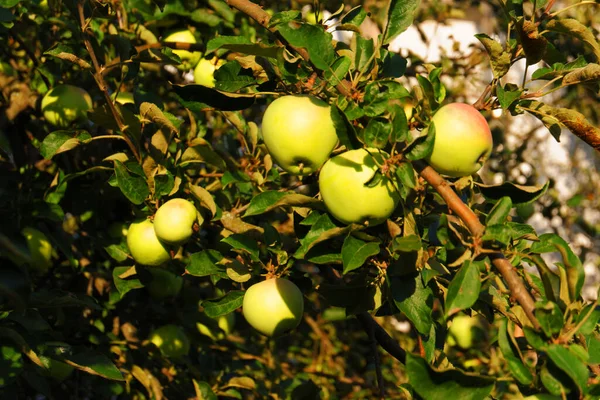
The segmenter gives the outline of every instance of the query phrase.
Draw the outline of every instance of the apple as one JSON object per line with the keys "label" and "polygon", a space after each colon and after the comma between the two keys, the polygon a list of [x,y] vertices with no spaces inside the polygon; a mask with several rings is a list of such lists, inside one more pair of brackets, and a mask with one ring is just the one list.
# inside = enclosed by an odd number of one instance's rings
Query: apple
{"label": "apple", "polygon": [[330,113],[330,106],[325,102],[313,96],[301,95],[287,95],[274,100],[267,108],[264,114],[262,122],[262,136],[267,149],[277,164],[284,170],[291,174],[298,175],[307,175],[316,171],[327,159],[338,142],[336,131]]}
{"label": "apple", "polygon": [[230,334],[235,324],[235,315],[232,311],[232,313],[218,317],[216,321],[218,326],[222,332],[217,332],[213,333],[210,328],[206,325],[199,322],[196,325],[200,333],[209,337],[214,340],[219,340]]}
{"label": "apple", "polygon": [[93,108],[92,100],[88,92],[78,87],[72,85],[64,84],[55,87],[46,93],[41,102],[41,109],[46,120],[51,124],[61,128],[68,128],[73,122],[77,122],[87,118],[87,111]]}
{"label": "apple", "polygon": [[440,108],[431,119],[435,124],[435,139],[432,153],[426,160],[438,173],[452,177],[459,177],[471,175],[478,171],[490,155],[493,145],[492,133],[486,120],[477,109],[470,105],[462,103],[451,103]]}
{"label": "apple", "polygon": [[176,325],[169,324],[156,329],[150,335],[149,340],[155,345],[156,345],[164,356],[174,358],[178,358],[188,354],[190,349],[190,341],[183,328]]}
{"label": "apple", "polygon": [[[196,66],[201,57],[201,53],[196,51],[180,50],[177,49],[172,52],[178,55],[182,62],[181,64],[176,66],[178,70],[187,71]],[[193,44],[196,43],[196,38],[190,30],[186,29],[183,29],[172,32],[164,38],[164,42],[174,42],[189,43]]]}
{"label": "apple", "polygon": [[371,182],[379,168],[377,164],[381,165],[388,155],[376,149],[358,149],[345,152],[329,159],[322,168],[319,177],[319,187],[322,199],[330,213],[339,221],[346,224],[367,222],[371,225],[376,225],[385,221],[394,211],[399,201],[399,195],[391,180],[383,175],[378,182]]}
{"label": "apple", "polygon": [[51,244],[45,234],[35,228],[25,227],[21,232],[25,238],[31,257],[31,262],[30,266],[34,272],[41,273],[41,274],[46,273],[53,263],[51,261],[53,249]]}
{"label": "apple", "polygon": [[63,381],[70,376],[74,369],[75,368],[65,362],[59,361],[39,354],[39,358],[45,368],[40,368],[41,373],[43,376],[50,377],[54,379],[59,382]]}
{"label": "apple", "polygon": [[450,346],[457,346],[465,350],[469,349],[472,347],[479,347],[486,342],[486,328],[482,317],[476,316],[473,317],[461,314],[456,316],[452,319],[450,327],[448,331],[448,337],[447,341]]}
{"label": "apple", "polygon": [[299,288],[292,282],[286,279],[280,278],[272,278],[258,283],[251,286],[246,292],[243,299],[243,314],[248,323],[255,329],[264,335],[269,336],[278,336],[297,327],[301,320],[304,309],[303,295]]}
{"label": "apple", "polygon": [[188,240],[191,236],[193,232],[193,224],[197,220],[199,215],[193,203],[185,199],[178,198],[167,201],[157,211],[154,218],[154,228],[157,238],[165,243],[174,244],[180,244]]}
{"label": "apple", "polygon": [[226,62],[224,60],[220,60],[216,61],[216,59],[210,60],[202,58],[195,67],[194,72],[194,83],[213,88],[215,84],[214,72]]}
{"label": "apple", "polygon": [[181,290],[183,285],[183,278],[167,270],[159,268],[148,268],[149,271],[152,276],[152,280],[147,284],[145,286],[153,298],[158,300],[177,296]]}
{"label": "apple", "polygon": [[158,239],[155,232],[153,223],[146,219],[144,220],[135,222],[130,225],[127,236],[127,244],[130,251],[131,255],[137,263],[150,266],[158,266],[170,260],[171,258],[168,249]]}

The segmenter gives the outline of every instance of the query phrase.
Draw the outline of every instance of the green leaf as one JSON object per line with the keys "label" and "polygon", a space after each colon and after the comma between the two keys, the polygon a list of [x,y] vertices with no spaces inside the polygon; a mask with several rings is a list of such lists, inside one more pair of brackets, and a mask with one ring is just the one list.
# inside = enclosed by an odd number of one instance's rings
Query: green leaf
{"label": "green leaf", "polygon": [[435,140],[435,126],[433,121],[429,126],[425,135],[418,138],[407,148],[407,152],[405,152],[405,157],[409,160],[413,161],[423,159],[429,156],[433,151],[433,147]]}
{"label": "green leaf", "polygon": [[375,49],[375,47],[373,39],[368,39],[363,37],[359,35],[355,35],[355,40],[353,44],[355,45],[354,54],[355,55],[354,62],[355,70],[360,71],[366,70],[373,61],[373,56]]}
{"label": "green leaf", "polygon": [[389,279],[390,285],[390,289],[395,304],[401,312],[403,312],[414,325],[421,334],[428,335],[433,323],[432,313],[433,301],[433,293],[430,287],[424,285],[420,273],[415,275]]}
{"label": "green leaf", "polygon": [[407,352],[406,365],[406,369],[409,382],[417,393],[423,398],[429,400],[445,400],[450,399],[473,400],[482,400],[488,398],[494,386],[494,380],[490,378],[478,375],[464,373],[458,370],[437,371],[427,364],[425,360]]}
{"label": "green leaf", "polygon": [[244,54],[264,57],[273,58],[277,58],[283,47],[270,45],[263,43],[252,43],[248,38],[241,36],[217,36],[206,43],[206,56],[221,48]]}
{"label": "green leaf", "polygon": [[377,80],[379,81],[370,82],[365,88],[365,95],[363,101],[363,107],[366,115],[373,117],[390,111],[391,100],[400,100],[410,96],[410,92],[402,85],[398,82],[391,80]]}
{"label": "green leaf", "polygon": [[224,160],[212,147],[207,141],[201,138],[198,138],[189,143],[179,161],[179,166],[183,167],[191,164],[206,163],[211,165],[222,171],[226,170],[227,166]]}
{"label": "green leaf", "polygon": [[114,244],[104,247],[104,248],[107,252],[111,258],[112,258],[118,262],[122,262],[126,260],[127,259],[129,254],[128,253],[127,248],[125,244]]}
{"label": "green leaf", "polygon": [[509,369],[512,375],[523,385],[529,385],[533,380],[533,376],[531,372],[515,354],[511,345],[507,331],[508,327],[508,319],[502,319],[499,327],[498,336],[498,343],[501,351],[508,364]]}
{"label": "green leaf", "polygon": [[567,349],[558,344],[551,344],[546,350],[548,357],[552,360],[554,364],[570,377],[577,386],[580,392],[585,393],[587,386],[587,382],[589,377],[589,373],[585,363]]}
{"label": "green leaf", "polygon": [[196,277],[209,276],[215,274],[221,276],[226,276],[224,268],[217,264],[223,260],[223,256],[217,250],[208,249],[190,255],[188,263],[186,266],[186,273]]}
{"label": "green leaf", "polygon": [[557,32],[565,33],[582,41],[590,47],[597,61],[600,60],[600,45],[596,39],[592,31],[578,20],[569,18],[563,19],[551,19],[546,25],[546,29]]}
{"label": "green leaf", "polygon": [[486,225],[501,224],[505,222],[512,208],[512,201],[509,196],[505,196],[498,200],[486,218]]}
{"label": "green leaf", "polygon": [[276,208],[288,206],[299,207],[306,207],[316,209],[324,209],[322,202],[312,197],[307,196],[292,192],[266,191],[253,197],[248,208],[243,216],[245,217],[263,214]]}
{"label": "green leaf", "polygon": [[294,20],[289,22],[276,25],[278,32],[283,36],[285,40],[293,46],[298,47],[305,48],[309,55],[311,63],[317,68],[321,70],[328,70],[335,59],[335,52],[332,43],[332,35],[319,26],[308,24],[299,23]]}
{"label": "green leaf", "polygon": [[6,343],[0,346],[0,388],[3,388],[13,382],[22,372],[24,365],[21,352],[16,347]]}
{"label": "green leaf", "polygon": [[221,242],[229,244],[233,249],[237,250],[241,250],[246,253],[248,253],[253,261],[259,261],[259,248],[258,243],[254,239],[242,234],[233,234],[221,240]]}
{"label": "green leaf", "polygon": [[373,118],[369,120],[363,134],[365,144],[369,147],[371,147],[383,149],[387,144],[393,131],[393,127],[386,118]]}
{"label": "green leaf", "polygon": [[345,78],[349,71],[352,64],[352,60],[346,56],[341,56],[334,61],[330,68],[325,71],[324,75],[324,79],[333,85],[338,83]]}
{"label": "green leaf", "polygon": [[445,303],[446,316],[448,317],[460,311],[471,307],[478,299],[481,288],[481,282],[479,274],[479,267],[478,263],[470,261],[466,261],[452,280],[448,288]]}
{"label": "green leaf", "polygon": [[552,337],[560,333],[564,325],[564,320],[563,315],[558,305],[555,303],[549,301],[544,304],[536,303],[535,315],[538,320],[543,331],[547,337]]}
{"label": "green leaf", "polygon": [[542,36],[538,30],[538,25],[532,21],[529,20],[522,17],[518,17],[516,26],[522,46],[526,56],[527,65],[531,65],[540,61],[545,54],[548,43],[547,39],[543,36]]}
{"label": "green leaf", "polygon": [[400,252],[406,252],[404,253],[419,251],[423,247],[422,242],[419,236],[412,234],[407,236],[399,236],[394,238],[392,244],[391,249],[393,253]]}
{"label": "green leaf", "polygon": [[0,0],[0,7],[7,8],[11,8],[18,4],[21,1],[19,0]]}
{"label": "green leaf", "polygon": [[341,228],[336,226],[331,220],[327,214],[322,214],[312,226],[310,230],[305,237],[300,239],[300,246],[295,253],[294,257],[299,259],[303,258],[310,249],[317,244],[335,237],[347,234],[356,229],[351,225]]}
{"label": "green leaf", "polygon": [[149,194],[149,189],[145,178],[139,175],[131,174],[124,164],[117,160],[114,160],[114,170],[118,186],[128,200],[137,205],[142,204]]}
{"label": "green leaf", "polygon": [[212,389],[209,383],[203,381],[199,382],[194,379],[191,379],[194,385],[196,396],[198,400],[218,400],[218,398]]}
{"label": "green leaf", "polygon": [[231,61],[220,67],[213,73],[216,80],[216,89],[228,92],[236,92],[244,88],[252,85],[257,82],[254,78],[250,69],[243,69],[241,65],[236,61]]}
{"label": "green leaf", "polygon": [[61,130],[52,132],[45,137],[40,148],[40,152],[44,158],[51,159],[54,155],[71,150],[81,144],[89,142],[92,139],[88,132],[84,131],[76,131],[74,135],[69,131],[65,131]]}
{"label": "green leaf", "polygon": [[398,35],[406,30],[413,22],[414,17],[420,3],[420,0],[390,0],[387,15],[388,17],[384,31],[383,44],[388,44]]}
{"label": "green leaf", "polygon": [[117,267],[113,269],[113,281],[118,291],[121,296],[121,298],[125,296],[125,294],[132,290],[143,288],[144,286],[137,276],[136,274],[131,278],[127,278],[123,279],[119,277],[128,271],[133,267]]}
{"label": "green leaf", "polygon": [[500,185],[488,185],[478,182],[474,182],[480,189],[482,194],[489,199],[498,200],[505,196],[509,197],[514,205],[533,202],[542,196],[548,188],[550,181],[542,186],[527,186],[515,184],[508,182],[506,182]]}
{"label": "green leaf", "polygon": [[216,318],[220,316],[228,314],[232,312],[241,306],[243,302],[245,291],[237,290],[232,290],[224,296],[219,299],[210,300],[206,300],[202,302],[202,306],[204,307],[204,311],[208,317],[212,318]]}
{"label": "green leaf", "polygon": [[110,360],[106,355],[92,350],[83,350],[85,351],[73,355],[64,360],[67,363],[87,373],[100,376],[106,379],[121,381],[125,380],[122,374],[119,370]]}
{"label": "green leaf", "polygon": [[173,85],[172,87],[175,93],[178,97],[183,106],[195,112],[201,112],[206,108],[213,108],[224,111],[232,111],[243,110],[252,106],[256,98],[256,94],[240,94],[230,93],[207,87],[201,85],[191,84],[185,85]]}
{"label": "green leaf", "polygon": [[507,84],[503,87],[502,85],[498,84],[496,87],[496,95],[500,104],[502,108],[506,110],[510,108],[521,96],[521,95],[524,92],[515,85]]}
{"label": "green leaf", "polygon": [[591,336],[587,338],[587,345],[589,357],[588,362],[589,364],[596,365],[600,364],[600,338],[597,336]]}
{"label": "green leaf", "polygon": [[506,75],[511,65],[511,56],[510,52],[505,51],[502,44],[485,34],[476,34],[475,36],[483,45],[488,53],[493,73],[495,78],[498,79]]}
{"label": "green leaf", "polygon": [[341,144],[343,145],[349,150],[362,148],[361,142],[357,139],[357,135],[356,131],[354,127],[349,121],[345,113],[337,106],[331,108],[330,114],[333,121],[337,136]]}
{"label": "green leaf", "polygon": [[343,273],[345,274],[356,269],[361,267],[366,261],[370,257],[378,254],[380,250],[379,243],[375,242],[365,242],[356,238],[349,234],[344,241],[342,248]]}

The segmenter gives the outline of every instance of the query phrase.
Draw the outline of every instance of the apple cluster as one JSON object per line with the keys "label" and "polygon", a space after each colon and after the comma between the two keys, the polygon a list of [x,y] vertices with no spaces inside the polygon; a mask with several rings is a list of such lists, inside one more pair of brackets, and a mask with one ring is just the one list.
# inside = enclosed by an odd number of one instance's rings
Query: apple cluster
{"label": "apple cluster", "polygon": [[[390,155],[381,150],[372,148],[349,150],[329,158],[338,143],[336,129],[330,114],[330,106],[322,100],[309,95],[286,95],[274,100],[267,108],[262,119],[262,136],[266,147],[275,162],[286,172],[293,175],[306,175],[319,171],[319,187],[321,197],[331,215],[344,224],[359,223],[380,224],[390,217],[399,202],[396,181],[379,172]],[[461,103],[451,103],[440,108],[433,117],[431,122],[435,128],[435,139],[432,153],[427,159],[430,165],[442,174],[453,177],[470,175],[478,171],[489,156],[493,145],[491,132],[486,120],[473,106]]]}
{"label": "apple cluster", "polygon": [[193,232],[193,225],[197,220],[201,224],[203,219],[192,202],[184,199],[177,198],[166,201],[157,211],[152,222],[148,219],[133,222],[128,229],[127,242],[131,255],[137,263],[148,266],[161,266],[171,259],[169,246],[180,246],[190,238]]}

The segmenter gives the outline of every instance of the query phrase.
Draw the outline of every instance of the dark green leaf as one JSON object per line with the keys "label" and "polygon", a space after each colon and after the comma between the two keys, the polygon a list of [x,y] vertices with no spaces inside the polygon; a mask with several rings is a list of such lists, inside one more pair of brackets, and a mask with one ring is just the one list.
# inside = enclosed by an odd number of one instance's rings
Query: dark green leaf
{"label": "dark green leaf", "polygon": [[83,352],[75,354],[64,360],[67,363],[83,371],[93,375],[97,375],[107,379],[122,381],[125,380],[122,374],[106,355],[97,352],[92,350],[84,350]]}
{"label": "dark green leaf", "polygon": [[589,377],[589,373],[587,368],[583,361],[582,361],[567,349],[560,345],[552,344],[546,350],[547,354],[554,364],[570,377],[577,386],[581,392],[584,392],[587,387],[587,382]]}
{"label": "dark green leaf", "polygon": [[433,147],[435,140],[435,126],[433,121],[429,126],[425,135],[418,138],[407,148],[407,152],[405,153],[405,157],[409,160],[413,161],[423,159],[429,156],[433,151]]}
{"label": "dark green leaf", "polygon": [[497,41],[484,34],[476,34],[475,36],[482,43],[489,55],[492,70],[495,78],[498,79],[506,75],[511,65],[511,54],[504,50],[503,46]]}
{"label": "dark green leaf", "polygon": [[191,275],[199,277],[204,276],[209,276],[214,274],[222,276],[226,276],[224,268],[217,264],[223,260],[223,256],[216,250],[208,249],[210,250],[204,250],[190,255],[188,263],[186,267],[186,272]]}
{"label": "dark green leaf", "polygon": [[232,290],[220,299],[210,300],[206,300],[202,302],[202,306],[204,307],[204,311],[208,317],[212,318],[216,318],[220,316],[228,314],[232,312],[238,308],[242,305],[245,292],[240,290]]}
{"label": "dark green leaf", "polygon": [[50,159],[55,155],[72,149],[83,143],[87,143],[91,138],[88,132],[84,131],[78,131],[74,133],[69,131],[54,131],[46,136],[43,141],[40,148],[40,152],[45,159]]}
{"label": "dark green leaf", "polygon": [[506,196],[512,200],[513,205],[532,202],[536,200],[544,194],[548,188],[549,184],[549,180],[544,186],[527,186],[519,185],[508,182],[506,182],[500,185],[488,185],[477,182],[474,183],[480,188],[482,194],[489,199],[498,200]]}
{"label": "dark green leaf", "polygon": [[356,238],[349,234],[344,241],[341,252],[343,265],[343,273],[345,274],[362,266],[366,261],[370,257],[378,254],[380,250],[378,242],[365,242]]}
{"label": "dark green leaf", "polygon": [[308,52],[310,60],[315,67],[321,70],[328,70],[335,59],[335,52],[332,43],[332,38],[331,34],[325,31],[319,26],[299,23],[294,21],[277,25],[278,32],[284,37],[287,42],[296,47],[305,48]]}
{"label": "dark green leaf", "polygon": [[424,285],[420,274],[416,274],[412,276],[406,276],[399,278],[390,278],[390,287],[395,305],[403,312],[414,325],[421,334],[428,335],[433,323],[432,315],[433,299],[433,293],[430,287]]}
{"label": "dark green leaf", "polygon": [[200,112],[204,109],[209,108],[213,108],[224,111],[234,111],[246,109],[253,105],[255,100],[256,95],[252,94],[237,94],[225,92],[203,86],[201,85],[189,84],[187,85],[173,85],[172,87],[179,98],[183,106],[196,112]]}
{"label": "dark green leaf", "polygon": [[419,0],[390,0],[389,7],[387,14],[388,17],[384,31],[383,44],[388,44],[398,35],[406,30],[413,22],[414,16],[419,6],[420,2]]}
{"label": "dark green leaf", "polygon": [[145,177],[130,173],[122,162],[115,160],[114,163],[114,170],[118,185],[125,197],[133,203],[137,205],[142,204],[148,195],[149,194],[149,190]]}
{"label": "dark green leaf", "polygon": [[132,268],[133,267],[117,267],[113,269],[113,281],[122,298],[127,293],[132,290],[143,288],[144,286],[139,279],[137,275],[123,279],[118,276],[120,276]]}
{"label": "dark green leaf", "polygon": [[237,250],[241,250],[246,253],[248,253],[253,261],[259,261],[259,248],[258,243],[254,239],[242,234],[233,234],[221,240],[221,241],[230,245],[233,249]]}
{"label": "dark green leaf", "polygon": [[512,201],[509,196],[505,196],[498,200],[486,218],[486,225],[501,224],[505,222],[512,208]]}
{"label": "dark green leaf", "polygon": [[445,304],[446,316],[450,316],[462,310],[469,308],[477,301],[481,287],[481,281],[479,275],[479,267],[478,263],[470,261],[466,261],[452,280],[448,288]]}
{"label": "dark green leaf", "polygon": [[267,191],[255,196],[251,201],[249,206],[244,215],[244,217],[259,215],[267,212],[279,207],[290,206],[307,207],[315,209],[323,209],[323,203],[320,201],[311,197],[291,192]]}

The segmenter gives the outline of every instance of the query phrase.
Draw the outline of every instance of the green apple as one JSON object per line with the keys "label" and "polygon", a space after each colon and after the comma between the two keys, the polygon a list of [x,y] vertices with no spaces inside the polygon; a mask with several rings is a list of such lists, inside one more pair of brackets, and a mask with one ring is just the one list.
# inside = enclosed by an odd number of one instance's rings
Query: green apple
{"label": "green apple", "polygon": [[[180,70],[187,71],[192,68],[196,66],[201,57],[201,53],[196,51],[181,50],[177,50],[177,49],[172,52],[178,55],[182,62],[181,64],[176,66]],[[192,44],[196,43],[196,38],[190,30],[186,29],[182,29],[169,33],[164,39],[165,42],[175,42],[188,43]]]}
{"label": "green apple", "polygon": [[472,347],[481,347],[486,341],[486,331],[484,322],[482,317],[478,316],[473,317],[461,314],[456,316],[452,319],[450,327],[448,331],[448,344],[452,346],[457,346],[465,350],[469,349]]}
{"label": "green apple", "polygon": [[121,105],[130,104],[135,104],[134,97],[133,93],[129,92],[120,92],[112,95],[113,100],[114,100]]}
{"label": "green apple", "polygon": [[375,177],[379,167],[384,162],[384,158],[389,156],[385,153],[373,148],[374,149],[359,149],[347,151],[328,160],[321,170],[319,177],[319,187],[322,199],[330,213],[338,220],[346,224],[367,222],[371,225],[376,225],[385,221],[394,211],[399,201],[399,195],[392,181],[388,178],[382,175]]}
{"label": "green apple", "polygon": [[144,285],[154,299],[163,299],[177,296],[181,290],[183,285],[183,278],[167,270],[159,268],[148,268],[149,271],[152,276],[152,279],[148,284]]}
{"label": "green apple", "polygon": [[137,263],[150,266],[158,266],[165,263],[171,259],[168,249],[160,242],[156,236],[153,223],[149,220],[144,220],[135,222],[130,225],[127,236],[127,244],[130,251],[131,255]]}
{"label": "green apple", "polygon": [[486,120],[477,109],[470,105],[462,103],[451,103],[440,108],[431,119],[435,124],[435,140],[432,153],[427,159],[428,163],[441,174],[453,177],[460,177],[473,174],[479,170],[490,155],[493,145],[492,133]]}
{"label": "green apple", "polygon": [[74,369],[72,366],[64,362],[56,360],[46,356],[40,355],[39,358],[45,368],[40,368],[41,374],[45,376],[50,377],[55,380],[61,382],[70,376]]}
{"label": "green apple", "polygon": [[301,320],[304,309],[303,295],[299,288],[292,282],[286,279],[278,278],[272,278],[253,285],[246,291],[243,300],[243,314],[248,323],[255,329],[264,335],[269,336],[278,336],[297,327]]}
{"label": "green apple", "polygon": [[210,328],[206,325],[199,322],[196,325],[200,333],[209,337],[214,340],[218,340],[222,339],[227,335],[231,333],[235,324],[235,313],[232,312],[228,314],[218,317],[216,321],[218,326],[222,332],[212,332]]}
{"label": "green apple", "polygon": [[178,358],[188,354],[190,349],[190,341],[183,328],[176,325],[168,324],[170,325],[165,325],[153,331],[148,339],[160,349],[161,353],[167,357]]}
{"label": "green apple", "polygon": [[276,163],[284,170],[291,174],[298,175],[307,175],[316,171],[327,159],[338,142],[336,131],[330,113],[330,106],[325,102],[313,96],[301,95],[287,95],[274,100],[267,108],[264,114],[262,122],[262,137],[267,148]]}
{"label": "green apple", "polygon": [[214,74],[217,69],[222,66],[226,62],[223,60],[215,60],[217,59],[209,60],[205,58],[202,58],[195,67],[194,72],[194,82],[201,85],[212,88],[215,87],[215,81]]}
{"label": "green apple", "polygon": [[179,198],[168,200],[157,211],[154,218],[154,228],[157,238],[165,243],[174,244],[180,244],[188,240],[193,233],[193,228],[194,222],[198,220],[200,214],[197,211],[193,203],[185,199]]}
{"label": "green apple", "polygon": [[72,123],[87,119],[87,111],[92,109],[93,106],[91,97],[86,91],[76,86],[64,84],[55,87],[46,93],[41,102],[41,109],[46,120],[51,124],[61,128],[68,128]]}
{"label": "green apple", "polygon": [[51,258],[53,249],[51,244],[45,234],[35,228],[25,227],[21,232],[25,238],[31,257],[31,262],[30,266],[32,270],[38,273],[46,273],[52,264]]}

